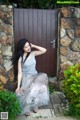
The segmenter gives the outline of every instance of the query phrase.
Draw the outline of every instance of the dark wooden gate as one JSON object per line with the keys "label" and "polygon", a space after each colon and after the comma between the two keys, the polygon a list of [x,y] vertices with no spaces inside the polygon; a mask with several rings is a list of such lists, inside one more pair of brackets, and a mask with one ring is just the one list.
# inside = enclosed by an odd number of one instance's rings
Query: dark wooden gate
{"label": "dark wooden gate", "polygon": [[46,53],[42,55],[37,57],[36,60],[37,58],[37,70],[40,72],[44,72],[48,74],[50,76],[56,76],[57,64],[57,38],[58,34],[57,30],[58,26],[57,24],[58,18],[57,19],[58,13],[58,11],[56,10],[50,10],[34,9],[19,9],[15,8],[14,11],[14,32],[15,48],[17,43],[21,38],[26,38],[32,43],[47,48],[47,52]]}

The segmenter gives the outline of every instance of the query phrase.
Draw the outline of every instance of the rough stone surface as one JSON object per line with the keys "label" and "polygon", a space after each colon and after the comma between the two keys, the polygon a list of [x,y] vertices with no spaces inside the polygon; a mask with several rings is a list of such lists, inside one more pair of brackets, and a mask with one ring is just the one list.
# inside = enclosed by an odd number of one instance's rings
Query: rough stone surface
{"label": "rough stone surface", "polygon": [[76,18],[80,18],[80,8],[75,9],[77,8],[75,8],[74,15]]}
{"label": "rough stone surface", "polygon": [[80,38],[80,26],[76,28],[75,31],[75,35]]}
{"label": "rough stone surface", "polygon": [[0,18],[2,18],[3,20],[4,16],[4,12],[0,10]]}
{"label": "rough stone surface", "polygon": [[6,76],[4,76],[0,75],[0,81],[4,84],[6,84],[7,81]]}
{"label": "rough stone surface", "polygon": [[60,47],[60,54],[61,54],[66,56],[68,52],[68,48],[66,47]]}
{"label": "rough stone surface", "polygon": [[60,13],[61,11],[61,16],[64,17],[70,17],[72,13],[71,9],[66,7],[61,8],[61,9]]}
{"label": "rough stone surface", "polygon": [[5,45],[6,43],[7,35],[4,33],[2,33],[0,37],[0,41],[2,45]]}
{"label": "rough stone surface", "polygon": [[4,89],[5,84],[7,83],[8,79],[6,71],[4,67],[0,65],[0,90]]}
{"label": "rough stone surface", "polygon": [[[61,114],[62,116],[63,112],[62,106],[67,106],[66,105],[67,103],[66,98],[64,94],[64,93],[58,91],[54,91],[51,95],[51,100],[54,107],[54,111],[55,115],[57,115]],[[66,108],[67,107],[65,107],[65,108]]]}
{"label": "rough stone surface", "polygon": [[60,54],[59,57],[60,55],[59,61],[60,59],[59,66],[60,64],[59,73],[59,79],[62,80],[64,79],[64,73],[63,75],[64,70],[66,70],[68,66],[73,65],[77,63],[80,63],[80,8],[67,7],[63,7],[62,9],[61,7],[60,14],[61,15],[60,18],[61,16],[60,21],[61,19],[60,26],[60,43],[59,41],[60,45],[59,50],[60,50]]}
{"label": "rough stone surface", "polygon": [[67,36],[63,37],[60,39],[60,44],[63,46],[68,47],[70,44],[72,40]]}
{"label": "rough stone surface", "polygon": [[6,71],[5,67],[4,67],[0,65],[0,74],[7,72]]}
{"label": "rough stone surface", "polygon": [[69,29],[73,27],[73,24],[70,19],[65,18],[61,18],[61,27],[67,29]]}
{"label": "rough stone surface", "polygon": [[0,48],[0,56],[2,52]]}
{"label": "rough stone surface", "polygon": [[75,60],[77,60],[77,62],[79,58],[80,60],[80,53],[78,52],[69,51],[67,56],[68,60],[72,60],[70,61]]}
{"label": "rough stone surface", "polygon": [[71,45],[71,48],[73,51],[80,52],[80,37],[78,40],[78,38],[74,41],[73,42]]}
{"label": "rough stone surface", "polygon": [[12,82],[14,81],[14,74],[13,70],[14,72],[13,68],[13,66],[8,72],[9,78],[11,83]]}
{"label": "rough stone surface", "polygon": [[8,35],[12,35],[13,29],[11,25],[8,25],[7,28],[7,33]]}
{"label": "rough stone surface", "polygon": [[11,46],[3,46],[2,49],[3,55],[10,56],[12,56]]}
{"label": "rough stone surface", "polygon": [[67,60],[66,56],[61,55],[61,62],[66,62]]}
{"label": "rough stone surface", "polygon": [[80,25],[80,18],[78,18],[77,21],[77,25]]}
{"label": "rough stone surface", "polygon": [[75,26],[76,28],[79,24],[80,26],[80,18],[73,17],[71,18],[73,23],[74,23],[74,26],[73,26],[75,30]]}
{"label": "rough stone surface", "polygon": [[[2,55],[0,55],[0,64],[2,64]],[[1,51],[0,50],[0,52],[1,52]]]}
{"label": "rough stone surface", "polygon": [[[64,71],[61,69],[59,72],[59,79],[60,81],[64,79]],[[60,88],[60,87],[59,86],[59,88]]]}
{"label": "rough stone surface", "polygon": [[73,63],[67,60],[67,61],[60,64],[61,69],[63,70],[67,69],[69,65],[73,65]]}
{"label": "rough stone surface", "polygon": [[13,44],[13,40],[12,36],[10,36],[8,35],[6,40],[6,44],[11,45]]}
{"label": "rough stone surface", "polygon": [[6,34],[7,29],[7,25],[1,20],[0,21],[0,32],[5,32]]}
{"label": "rough stone surface", "polygon": [[5,84],[6,86],[7,82],[12,82],[14,80],[14,76],[12,70],[10,70],[12,67],[11,56],[12,58],[13,41],[13,10],[12,6],[0,5],[0,66],[1,64],[0,69],[0,90],[3,89],[5,89]]}
{"label": "rough stone surface", "polygon": [[8,71],[12,68],[12,64],[11,60],[4,60],[4,66],[6,69],[6,71]]}
{"label": "rough stone surface", "polygon": [[0,42],[0,50],[2,46],[2,45]]}
{"label": "rough stone surface", "polygon": [[56,91],[54,91],[51,95],[52,103],[55,104],[60,104],[64,103],[65,105],[66,101],[65,96],[62,92]]}
{"label": "rough stone surface", "polygon": [[2,89],[6,90],[15,91],[15,90],[17,86],[17,81],[14,82],[14,77],[13,68],[12,68],[7,72],[5,68],[6,67],[4,67],[0,65],[0,90],[4,90]]}
{"label": "rough stone surface", "polygon": [[68,29],[70,30],[67,30],[68,37],[73,40],[74,40],[74,30],[72,29]]}
{"label": "rough stone surface", "polygon": [[62,37],[66,35],[66,32],[64,28],[61,28],[60,32],[61,30],[60,34],[62,34],[60,36]]}
{"label": "rough stone surface", "polygon": [[9,82],[5,85],[5,89],[11,91],[15,92],[15,91],[17,87],[17,82],[16,82],[12,81],[14,82]]}

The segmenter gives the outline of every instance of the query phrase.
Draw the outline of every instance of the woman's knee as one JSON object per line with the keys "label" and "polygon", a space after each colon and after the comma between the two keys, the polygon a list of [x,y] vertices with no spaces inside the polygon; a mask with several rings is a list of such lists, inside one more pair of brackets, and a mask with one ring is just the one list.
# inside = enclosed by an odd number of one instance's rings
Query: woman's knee
{"label": "woman's knee", "polygon": [[41,74],[46,78],[48,78],[47,74],[45,73]]}

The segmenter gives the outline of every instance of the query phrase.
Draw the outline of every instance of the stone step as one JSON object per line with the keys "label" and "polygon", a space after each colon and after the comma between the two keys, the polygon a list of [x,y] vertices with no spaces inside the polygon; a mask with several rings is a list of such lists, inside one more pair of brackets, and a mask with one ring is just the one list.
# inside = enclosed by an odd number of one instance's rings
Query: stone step
{"label": "stone step", "polygon": [[48,77],[49,83],[49,85],[53,86],[54,91],[55,90],[59,90],[59,83],[57,77],[56,76],[54,77]]}
{"label": "stone step", "polygon": [[26,117],[25,115],[18,116],[17,115],[16,120],[75,120],[77,119],[72,117],[66,116],[62,116],[56,117],[54,114],[53,117],[50,113],[50,110],[49,109],[47,110],[39,110],[38,113],[32,113],[31,116]]}
{"label": "stone step", "polygon": [[[54,113],[54,111],[52,116],[50,109],[38,109],[40,110],[36,113],[33,113],[32,111],[31,116],[27,117],[31,120],[33,118],[34,119],[38,119],[43,118],[41,119],[46,119],[50,117],[55,117]],[[24,118],[27,118],[23,115],[19,116],[17,116],[16,120],[27,120]]]}
{"label": "stone step", "polygon": [[57,81],[57,77],[56,76],[54,77],[48,77],[49,82],[50,82],[54,83],[54,81]]}

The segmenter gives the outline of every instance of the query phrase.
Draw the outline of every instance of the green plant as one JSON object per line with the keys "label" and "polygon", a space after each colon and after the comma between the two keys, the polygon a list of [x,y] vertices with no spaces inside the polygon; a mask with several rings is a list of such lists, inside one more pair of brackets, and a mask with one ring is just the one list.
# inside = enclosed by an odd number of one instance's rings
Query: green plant
{"label": "green plant", "polygon": [[49,90],[50,94],[53,93],[54,90],[53,85],[52,83],[49,83]]}
{"label": "green plant", "polygon": [[14,92],[11,92],[2,90],[1,92],[0,90],[0,112],[8,112],[9,119],[12,120],[13,119],[14,120],[19,113],[21,113],[21,108],[18,100]]}
{"label": "green plant", "polygon": [[[0,4],[2,4],[9,5],[9,4],[13,5],[14,3],[17,4],[18,9],[19,8],[33,8],[46,9],[51,9],[58,8],[68,5],[66,4],[62,5],[64,4],[57,4],[57,1],[59,0],[0,0]],[[79,8],[79,4],[72,4],[69,6],[78,6]],[[65,0],[61,0],[59,1],[63,1]],[[76,0],[77,2],[80,0]]]}
{"label": "green plant", "polygon": [[64,73],[64,77],[63,84],[62,88],[69,102],[68,116],[69,115],[74,116],[72,115],[76,116],[80,116],[80,64],[76,64],[72,66],[67,67],[69,68],[65,70]]}

